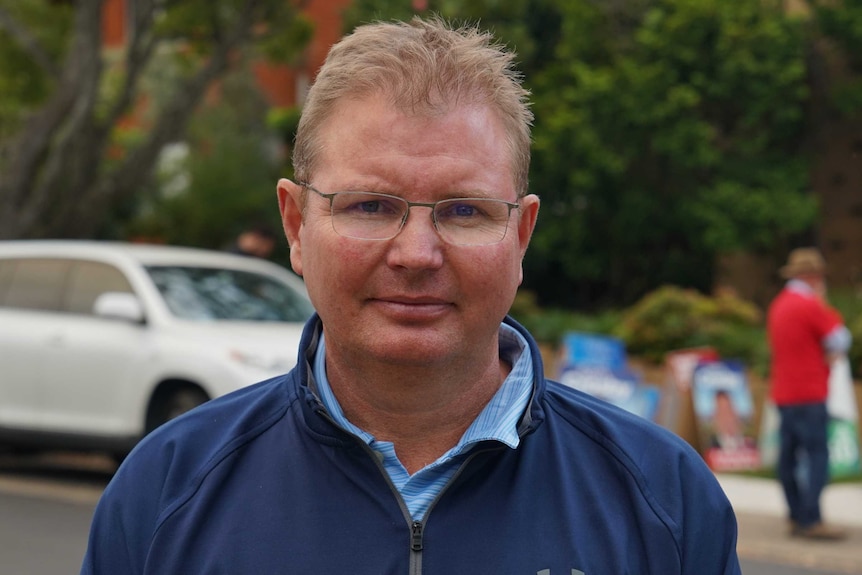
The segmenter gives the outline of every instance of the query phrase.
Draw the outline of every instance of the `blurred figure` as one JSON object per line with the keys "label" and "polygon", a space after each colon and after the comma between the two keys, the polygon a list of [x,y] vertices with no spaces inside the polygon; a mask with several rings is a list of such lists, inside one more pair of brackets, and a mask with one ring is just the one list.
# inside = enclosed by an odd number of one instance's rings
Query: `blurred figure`
{"label": "blurred figure", "polygon": [[254,257],[264,258],[265,259],[270,257],[275,248],[278,236],[275,230],[265,224],[257,224],[247,228],[238,235],[235,242],[228,250],[233,253]]}
{"label": "blurred figure", "polygon": [[851,336],[839,313],[826,302],[825,262],[819,251],[813,248],[798,248],[790,253],[787,264],[780,269],[781,276],[789,281],[769,306],[767,320],[767,334],[771,352],[770,395],[780,414],[778,474],[789,508],[790,529],[791,535],[809,538],[831,540],[844,538],[843,530],[825,524],[821,518],[820,496],[828,480],[828,457],[827,428],[829,419],[826,404],[831,361],[846,353],[850,346]]}

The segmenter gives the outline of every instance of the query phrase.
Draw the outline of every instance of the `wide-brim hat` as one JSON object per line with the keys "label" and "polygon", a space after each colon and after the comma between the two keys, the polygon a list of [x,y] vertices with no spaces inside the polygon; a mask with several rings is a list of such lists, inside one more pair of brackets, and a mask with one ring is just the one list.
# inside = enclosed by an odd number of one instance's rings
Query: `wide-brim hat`
{"label": "wide-brim hat", "polygon": [[818,249],[814,248],[797,248],[790,252],[787,263],[779,269],[780,273],[783,278],[791,278],[803,275],[816,275],[823,274],[826,269],[826,262]]}

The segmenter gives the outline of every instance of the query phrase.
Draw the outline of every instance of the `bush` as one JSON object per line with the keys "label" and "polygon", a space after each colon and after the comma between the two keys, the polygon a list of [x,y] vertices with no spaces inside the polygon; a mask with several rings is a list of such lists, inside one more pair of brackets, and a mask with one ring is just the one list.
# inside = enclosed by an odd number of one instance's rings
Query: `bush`
{"label": "bush", "polygon": [[528,290],[519,290],[509,314],[526,327],[538,342],[555,347],[560,343],[564,334],[569,331],[577,331],[604,334],[610,335],[618,323],[620,314],[616,310],[605,311],[593,314],[587,314],[552,308],[541,308],[537,303],[535,294]]}
{"label": "bush", "polygon": [[711,298],[691,289],[685,289],[674,286],[664,286],[646,295],[634,305],[623,312],[621,321],[613,333],[624,341],[630,354],[658,363],[662,362],[666,353],[672,350],[698,346],[710,346],[715,348],[723,358],[739,359],[761,374],[765,373],[768,359],[768,350],[763,327],[763,314],[754,304],[742,300],[730,293],[723,293]]}
{"label": "bush", "polygon": [[852,335],[852,344],[848,354],[848,358],[851,368],[852,373],[857,377],[862,371],[862,315],[859,315],[846,324]]}

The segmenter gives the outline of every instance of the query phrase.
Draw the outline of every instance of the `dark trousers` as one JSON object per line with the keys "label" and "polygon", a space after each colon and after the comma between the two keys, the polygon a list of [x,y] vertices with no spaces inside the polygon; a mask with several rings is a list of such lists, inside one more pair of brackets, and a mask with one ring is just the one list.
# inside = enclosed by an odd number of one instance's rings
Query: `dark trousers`
{"label": "dark trousers", "polygon": [[828,416],[825,403],[779,406],[780,420],[780,448],[777,472],[790,510],[790,518],[803,528],[821,521],[820,506],[819,502],[821,494],[828,481],[828,449],[827,436]]}

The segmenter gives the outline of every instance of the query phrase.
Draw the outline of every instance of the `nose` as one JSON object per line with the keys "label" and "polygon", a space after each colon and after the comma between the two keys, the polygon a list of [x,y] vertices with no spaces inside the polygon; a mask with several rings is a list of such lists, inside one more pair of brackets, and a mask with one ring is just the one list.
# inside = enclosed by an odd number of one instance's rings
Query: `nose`
{"label": "nose", "polygon": [[429,207],[421,206],[412,206],[405,222],[399,234],[391,240],[391,245],[387,255],[387,261],[390,266],[411,269],[437,269],[443,264],[443,241],[440,237],[434,225]]}

